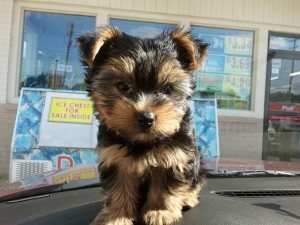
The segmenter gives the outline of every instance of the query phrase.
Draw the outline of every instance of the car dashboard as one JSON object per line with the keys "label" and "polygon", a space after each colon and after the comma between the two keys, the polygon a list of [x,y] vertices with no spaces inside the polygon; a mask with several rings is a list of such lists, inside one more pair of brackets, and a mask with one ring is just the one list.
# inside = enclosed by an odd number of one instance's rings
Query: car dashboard
{"label": "car dashboard", "polygon": [[[233,225],[248,224],[254,225],[271,224],[300,224],[300,177],[258,177],[247,178],[244,177],[240,178],[208,178],[206,184],[200,194],[200,204],[196,207],[183,212],[183,219],[173,225],[220,225],[229,224]],[[102,207],[103,201],[103,196],[101,193],[101,187],[91,187],[89,188],[79,189],[35,196],[31,198],[8,201],[0,203],[0,224],[7,225],[35,225],[39,224],[48,225],[85,225],[90,223]]]}

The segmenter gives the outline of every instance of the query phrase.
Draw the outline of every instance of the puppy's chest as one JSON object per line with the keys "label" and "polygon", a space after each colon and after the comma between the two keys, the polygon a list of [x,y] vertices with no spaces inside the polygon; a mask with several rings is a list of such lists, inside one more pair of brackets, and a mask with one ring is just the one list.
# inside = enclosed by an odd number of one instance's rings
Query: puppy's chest
{"label": "puppy's chest", "polygon": [[145,152],[144,149],[135,149],[135,151],[140,151],[144,154],[138,154],[138,156],[133,156],[130,152],[129,146],[123,146],[117,144],[107,147],[103,147],[99,149],[99,158],[103,166],[108,166],[116,165],[120,170],[129,174],[142,175],[147,171],[151,170],[151,168],[165,168],[163,169],[175,168],[183,171],[185,166],[191,158],[178,146],[163,146],[153,147]]}

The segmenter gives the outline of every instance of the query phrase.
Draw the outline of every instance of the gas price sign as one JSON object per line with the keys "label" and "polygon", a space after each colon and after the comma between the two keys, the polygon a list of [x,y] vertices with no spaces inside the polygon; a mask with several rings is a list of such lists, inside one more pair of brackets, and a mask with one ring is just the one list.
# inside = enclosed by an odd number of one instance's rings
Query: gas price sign
{"label": "gas price sign", "polygon": [[252,54],[253,43],[253,39],[252,38],[242,37],[236,37],[226,36],[225,39],[225,53],[228,54],[248,55],[250,55]]}
{"label": "gas price sign", "polygon": [[251,61],[251,57],[230,56],[226,56],[225,61],[225,65],[224,72],[226,73],[233,74],[246,75],[250,75],[251,73],[251,67],[252,63]]}
{"label": "gas price sign", "polygon": [[245,91],[246,90],[250,90],[251,83],[251,79],[250,77],[240,76],[226,76],[224,80],[223,90],[226,92],[230,92],[233,91],[239,93],[241,93]]}
{"label": "gas price sign", "polygon": [[192,26],[192,27],[192,33],[204,41],[210,44],[208,57],[202,70],[198,73],[197,80],[197,96],[209,96],[218,99],[218,107],[229,109],[243,109],[248,110],[250,106],[251,87],[252,75],[253,51],[254,31],[230,29]]}

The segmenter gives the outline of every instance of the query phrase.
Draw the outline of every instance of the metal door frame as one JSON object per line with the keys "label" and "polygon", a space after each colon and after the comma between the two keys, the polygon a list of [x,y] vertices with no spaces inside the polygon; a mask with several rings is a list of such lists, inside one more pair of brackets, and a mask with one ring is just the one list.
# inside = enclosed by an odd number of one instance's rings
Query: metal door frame
{"label": "metal door frame", "polygon": [[265,94],[264,112],[263,127],[263,144],[262,155],[262,159],[265,160],[267,159],[268,134],[269,120],[268,122],[269,108],[270,89],[271,79],[271,62],[274,57],[278,58],[294,60],[300,60],[300,52],[284,50],[279,50],[269,49],[270,40],[270,36],[276,36],[294,38],[299,38],[300,40],[300,34],[292,34],[276,32],[271,32],[270,30],[268,37],[268,45],[267,64],[266,73]]}

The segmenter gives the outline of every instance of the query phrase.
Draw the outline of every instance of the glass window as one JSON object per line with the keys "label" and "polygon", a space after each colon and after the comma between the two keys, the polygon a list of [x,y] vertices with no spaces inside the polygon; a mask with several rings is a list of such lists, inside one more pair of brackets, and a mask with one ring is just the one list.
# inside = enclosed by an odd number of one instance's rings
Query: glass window
{"label": "glass window", "polygon": [[254,32],[252,31],[235,30],[227,29],[192,26],[191,28],[192,34],[196,37],[201,39],[206,42],[210,43],[208,57],[202,70],[196,73],[197,86],[195,92],[195,97],[208,98],[216,98],[218,103],[218,108],[229,109],[235,109],[250,110],[251,87],[252,75],[253,47]]}
{"label": "glass window", "polygon": [[[275,36],[271,35],[270,38],[269,45],[269,49],[282,50],[292,51],[295,50],[296,46],[296,43],[300,44],[299,40],[294,39],[296,38],[291,37]],[[299,47],[298,48],[299,50]]]}
{"label": "glass window", "polygon": [[272,66],[271,70],[270,87],[270,102],[295,102],[300,103],[299,75],[299,60],[288,59],[280,58],[273,58],[271,61],[271,66]]}
{"label": "glass window", "polygon": [[137,36],[143,38],[151,38],[155,36],[160,33],[161,33],[161,31],[167,28],[173,27],[177,26],[175,24],[161,23],[151,22],[137,21],[129,20],[117,19],[111,18],[109,22],[111,26],[115,26],[119,28],[122,31],[130,35]]}
{"label": "glass window", "polygon": [[300,51],[300,39],[296,39],[295,44],[296,42],[295,47],[295,51]]}
{"label": "glass window", "polygon": [[84,75],[84,70],[81,62],[80,61],[79,52],[76,40],[77,37],[86,32],[95,28],[95,17],[91,16],[68,15],[63,14],[26,11],[25,10],[24,19],[21,66],[20,75],[20,87],[31,87],[56,89],[85,90]]}
{"label": "glass window", "polygon": [[264,137],[264,147],[263,151],[266,159],[285,161],[290,161],[299,158],[300,122],[300,70],[299,35],[291,34],[283,34],[271,33],[269,37],[269,45],[268,54],[266,95],[265,118],[267,122],[264,128],[268,135]]}

